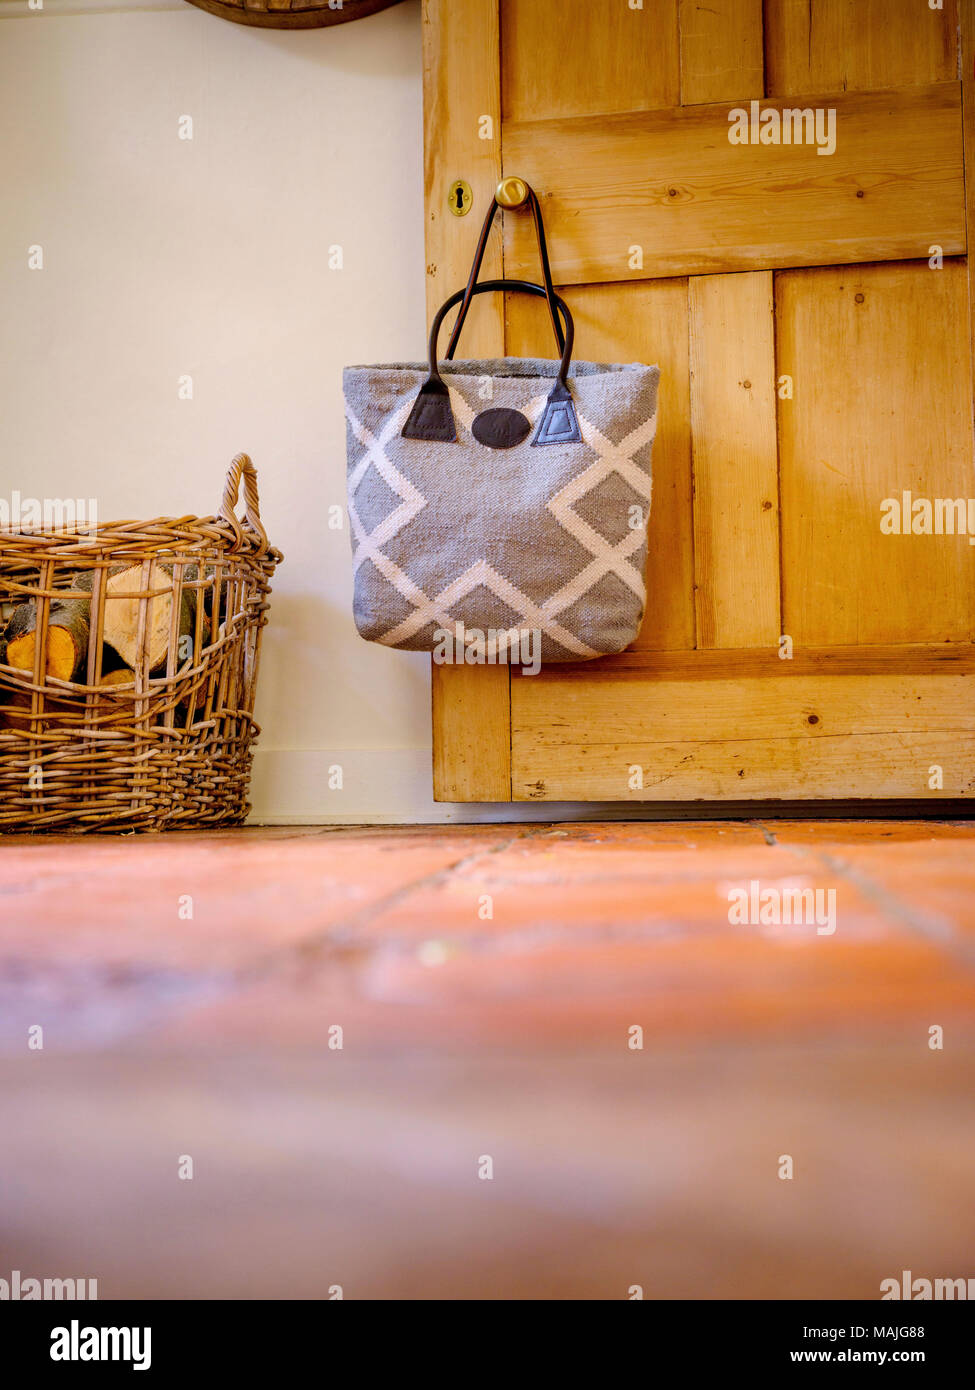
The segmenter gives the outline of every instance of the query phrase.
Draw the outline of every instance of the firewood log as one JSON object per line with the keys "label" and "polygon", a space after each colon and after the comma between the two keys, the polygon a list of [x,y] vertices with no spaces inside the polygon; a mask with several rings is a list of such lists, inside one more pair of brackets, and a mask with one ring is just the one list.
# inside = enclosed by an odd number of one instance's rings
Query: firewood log
{"label": "firewood log", "polygon": [[[145,582],[141,565],[124,568],[112,567],[105,582],[105,594],[102,636],[106,646],[111,647],[125,665],[132,670],[138,665],[142,648],[139,638],[141,598],[128,596],[144,590]],[[152,600],[145,637],[148,670],[152,671],[164,663],[168,654],[172,618],[173,592],[163,587],[166,580],[172,581],[172,571],[161,566],[153,575],[152,589],[160,591]],[[181,637],[192,633],[195,610],[195,592],[185,589],[181,596],[178,633]],[[78,574],[74,581],[74,588],[91,593],[93,589],[94,571]]]}
{"label": "firewood log", "polygon": [[31,698],[23,693],[12,692],[5,690],[0,701],[0,730],[8,729],[13,730],[29,731],[31,727],[30,715],[31,705]]}
{"label": "firewood log", "polygon": [[[87,718],[85,698],[67,699],[54,699],[49,692],[44,695],[43,714],[37,722],[32,720],[32,696],[28,693],[0,687],[0,730],[16,730],[27,733],[44,731],[56,721],[58,726],[63,726],[66,721],[81,726]],[[135,675],[130,669],[120,667],[103,675],[99,684],[100,688],[134,685]]]}
{"label": "firewood log", "polygon": [[45,732],[56,718],[60,725],[64,719],[80,722],[83,718],[83,705],[80,710],[69,701],[53,699],[49,693],[45,694],[43,713],[36,722],[31,718],[32,698],[30,694],[5,690],[0,697],[0,730],[14,730],[27,733]]}
{"label": "firewood log", "polygon": [[[66,599],[55,599],[50,602],[44,670],[62,681],[70,681],[87,653],[89,633],[86,603]],[[32,599],[18,606],[11,617],[4,634],[6,646],[6,664],[20,670],[33,671],[35,662],[38,603]]]}

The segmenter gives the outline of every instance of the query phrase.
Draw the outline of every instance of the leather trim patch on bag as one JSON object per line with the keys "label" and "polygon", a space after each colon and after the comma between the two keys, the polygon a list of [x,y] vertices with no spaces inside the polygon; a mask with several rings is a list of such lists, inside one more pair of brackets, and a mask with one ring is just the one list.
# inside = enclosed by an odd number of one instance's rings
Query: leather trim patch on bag
{"label": "leather trim patch on bag", "polygon": [[574,406],[569,391],[559,383],[550,394],[532,441],[532,446],[583,442]]}
{"label": "leather trim patch on bag", "polygon": [[444,442],[456,441],[456,429],[448,393],[442,381],[428,380],[421,389],[402,431],[402,436],[406,438]]}
{"label": "leather trim patch on bag", "polygon": [[475,439],[481,444],[494,449],[504,449],[516,446],[526,438],[531,428],[531,422],[519,411],[508,408],[493,408],[481,412],[472,422],[471,431]]}

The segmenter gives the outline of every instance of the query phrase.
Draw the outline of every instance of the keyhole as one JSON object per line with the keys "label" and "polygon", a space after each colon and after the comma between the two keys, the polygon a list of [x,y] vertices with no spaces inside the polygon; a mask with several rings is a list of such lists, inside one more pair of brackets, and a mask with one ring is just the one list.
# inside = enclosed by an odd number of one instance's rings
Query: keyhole
{"label": "keyhole", "polygon": [[448,191],[447,202],[448,209],[454,216],[461,217],[466,215],[472,205],[473,197],[470,185],[465,180],[457,180],[450,187]]}

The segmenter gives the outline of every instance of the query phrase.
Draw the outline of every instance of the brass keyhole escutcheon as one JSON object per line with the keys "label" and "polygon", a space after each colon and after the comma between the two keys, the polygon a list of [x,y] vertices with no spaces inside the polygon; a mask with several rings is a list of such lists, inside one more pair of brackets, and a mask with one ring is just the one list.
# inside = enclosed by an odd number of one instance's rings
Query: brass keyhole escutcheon
{"label": "brass keyhole escutcheon", "polygon": [[473,202],[473,193],[470,185],[465,180],[457,180],[450,187],[447,200],[448,207],[452,214],[459,217],[468,214]]}

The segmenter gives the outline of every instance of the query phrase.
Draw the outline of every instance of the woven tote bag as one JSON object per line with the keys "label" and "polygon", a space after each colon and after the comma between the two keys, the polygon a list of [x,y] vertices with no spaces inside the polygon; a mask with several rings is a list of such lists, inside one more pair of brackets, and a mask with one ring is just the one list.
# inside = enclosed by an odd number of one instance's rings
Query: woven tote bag
{"label": "woven tote bag", "polygon": [[[428,362],[346,367],[344,372],[348,500],[354,571],[354,618],[361,637],[393,647],[432,652],[441,661],[535,663],[585,660],[620,651],[636,638],[645,607],[645,565],[659,368],[572,361],[574,327],[570,311],[552,285],[540,208],[534,192],[528,198],[538,239],[544,284],[507,278],[477,283],[480,264],[498,205],[495,200],[483,224],[467,288],[448,297],[432,321]],[[472,296],[495,291],[519,291],[546,298],[561,359],[453,360]],[[443,362],[437,359],[443,317],[458,303],[460,307]]]}

